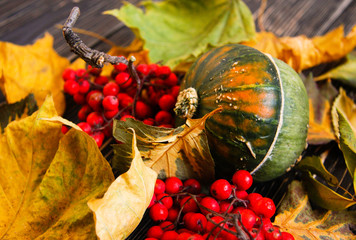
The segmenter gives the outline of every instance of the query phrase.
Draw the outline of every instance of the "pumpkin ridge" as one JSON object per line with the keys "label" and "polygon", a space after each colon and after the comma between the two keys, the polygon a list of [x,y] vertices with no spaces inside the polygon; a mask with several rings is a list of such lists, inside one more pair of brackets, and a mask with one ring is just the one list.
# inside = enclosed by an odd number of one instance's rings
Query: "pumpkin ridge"
{"label": "pumpkin ridge", "polygon": [[274,60],[271,55],[267,54],[265,54],[270,60],[273,64],[277,72],[278,77],[281,91],[281,104],[279,120],[276,132],[271,145],[265,156],[262,160],[251,172],[251,174],[253,174],[258,171],[270,157],[275,145],[279,135],[280,134],[283,123],[284,107],[285,99],[282,82],[280,71]]}

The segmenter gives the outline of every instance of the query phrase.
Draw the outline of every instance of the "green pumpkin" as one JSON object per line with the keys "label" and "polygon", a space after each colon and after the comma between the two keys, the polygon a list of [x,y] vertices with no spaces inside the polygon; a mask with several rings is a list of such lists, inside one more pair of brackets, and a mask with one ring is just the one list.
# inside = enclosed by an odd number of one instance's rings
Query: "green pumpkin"
{"label": "green pumpkin", "polygon": [[209,51],[203,55],[195,62],[187,73],[181,85],[181,92],[176,105],[176,114],[188,117],[199,118],[221,106],[223,110],[209,118],[206,122],[206,132],[208,136],[210,150],[216,165],[216,171],[219,176],[231,177],[237,169],[244,169],[250,171],[256,181],[267,181],[283,175],[296,161],[300,156],[306,145],[306,141],[309,116],[308,97],[302,81],[297,73],[288,65],[281,61],[250,47],[237,44],[230,44]]}

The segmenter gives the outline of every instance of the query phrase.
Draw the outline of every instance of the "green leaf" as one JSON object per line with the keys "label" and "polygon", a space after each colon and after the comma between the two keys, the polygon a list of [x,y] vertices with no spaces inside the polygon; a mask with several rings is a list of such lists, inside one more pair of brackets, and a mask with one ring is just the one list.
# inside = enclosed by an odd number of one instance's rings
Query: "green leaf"
{"label": "green leaf", "polygon": [[337,178],[328,171],[327,171],[322,162],[321,158],[317,156],[309,156],[304,158],[300,161],[296,167],[296,169],[303,171],[309,171],[314,174],[316,174],[324,179],[329,184],[333,186],[337,186],[339,182]]}
{"label": "green leaf", "polygon": [[173,129],[157,127],[146,125],[140,121],[129,119],[125,121],[114,121],[113,132],[113,136],[123,144],[114,145],[114,156],[112,160],[112,165],[115,171],[126,172],[132,158],[132,149],[124,145],[131,145],[131,141],[133,132],[129,129],[134,129],[137,136],[137,146],[146,165],[154,170],[159,174],[158,178],[163,178],[175,176],[181,179],[195,178],[206,183],[213,181],[214,174],[214,162],[210,154],[207,137],[204,130],[205,126],[205,120],[209,117],[221,109],[217,109],[199,119],[188,119],[184,125]]}
{"label": "green leaf", "polygon": [[300,181],[295,180],[288,186],[288,191],[279,208],[278,213],[273,224],[279,226],[281,231],[285,231],[291,233],[296,240],[324,239],[343,240],[351,240],[356,238],[352,231],[356,226],[356,211],[329,211],[322,209],[313,209],[308,200],[308,195]]}
{"label": "green leaf", "polygon": [[180,63],[197,57],[210,48],[230,43],[237,43],[252,39],[255,35],[255,27],[253,17],[249,9],[242,0],[212,0],[208,1],[202,0],[169,0],[161,2],[146,1],[142,2],[145,12],[131,4],[127,3],[119,9],[110,10],[105,12],[114,16],[131,28],[137,37],[144,40],[144,48],[149,50],[149,57],[152,62],[161,62],[173,68]]}
{"label": "green leaf", "polygon": [[306,184],[305,184],[307,189],[310,200],[317,205],[330,210],[342,210],[351,207],[351,206],[356,204],[356,202],[352,199],[347,198],[339,194],[334,191],[313,178],[312,174],[310,172],[302,179],[304,180]]}
{"label": "green leaf", "polygon": [[346,62],[333,69],[322,75],[315,78],[317,80],[323,80],[328,78],[332,78],[333,79],[338,80],[343,83],[353,87],[356,87],[356,52],[352,52],[346,56]]}
{"label": "green leaf", "polygon": [[356,130],[356,106],[352,99],[348,97],[343,89],[340,89],[340,95],[336,98],[332,108],[332,115],[334,128],[337,136],[339,140],[339,146],[343,154],[347,168],[350,174],[354,180],[354,188],[356,188],[355,184],[356,178],[354,174],[356,167],[356,140],[355,136]]}
{"label": "green leaf", "polygon": [[5,103],[1,104],[0,105],[0,128],[2,132],[8,124],[10,122],[18,118],[24,117],[25,116],[30,115],[36,111],[38,109],[36,101],[33,94],[29,94],[28,96],[21,100],[17,102],[10,104]]}

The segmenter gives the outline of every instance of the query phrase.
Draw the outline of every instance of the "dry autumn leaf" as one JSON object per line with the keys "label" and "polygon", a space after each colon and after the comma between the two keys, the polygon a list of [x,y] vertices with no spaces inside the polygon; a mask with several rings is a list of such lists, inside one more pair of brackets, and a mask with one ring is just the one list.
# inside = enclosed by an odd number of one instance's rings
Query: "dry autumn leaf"
{"label": "dry autumn leaf", "polygon": [[[131,144],[132,153],[131,156],[132,160],[131,165],[128,171],[117,178],[111,185],[102,199],[93,199],[88,202],[90,209],[94,212],[96,223],[96,232],[98,237],[102,240],[113,240],[126,239],[137,226],[140,222],[151,200],[154,193],[154,188],[157,177],[157,173],[145,165],[142,160],[140,153],[136,145],[136,136],[134,131]],[[133,131],[132,128],[128,131]]]}
{"label": "dry autumn leaf", "polygon": [[195,178],[205,182],[209,182],[213,180],[214,172],[214,162],[210,154],[207,138],[204,131],[206,119],[219,110],[218,109],[210,113],[199,119],[188,119],[185,124],[175,129],[162,128],[145,125],[141,122],[130,119],[123,121],[114,121],[113,136],[119,141],[123,142],[124,144],[115,145],[114,150],[113,167],[125,169],[125,165],[128,165],[128,158],[129,152],[126,147],[132,137],[132,132],[126,129],[131,128],[135,129],[137,136],[137,144],[146,165],[154,170],[159,174],[159,178],[164,178],[173,176],[177,176],[181,179]]}
{"label": "dry autumn leaf", "polygon": [[[330,141],[335,140],[335,135],[333,131],[331,119],[331,109],[329,101],[325,96],[323,96],[322,92],[317,86],[311,75],[302,79],[306,87],[309,99],[309,125],[307,139],[308,144],[324,144]],[[332,91],[332,85],[328,85],[322,90],[325,92]],[[334,96],[328,96],[330,99]]]}
{"label": "dry autumn leaf", "polygon": [[57,116],[52,98],[48,97],[39,110],[29,117],[11,122],[0,137],[0,239],[96,239],[94,220],[92,213],[86,203],[93,198],[102,196],[114,179],[110,166],[102,155],[93,139],[84,132],[73,129],[63,136],[61,129],[62,124],[44,120],[43,119]]}
{"label": "dry autumn leaf", "polygon": [[309,38],[303,35],[295,37],[281,37],[279,38],[270,32],[261,32],[257,33],[256,40],[242,43],[243,44],[253,47],[263,52],[270,54],[274,57],[284,61],[292,67],[298,72],[303,70],[320,64],[329,62],[340,59],[353,50],[356,46],[356,27],[355,25],[347,36],[344,36],[344,30],[343,26],[341,26],[331,31],[323,36],[320,36]]}
{"label": "dry autumn leaf", "polygon": [[36,41],[33,45],[21,46],[6,42],[0,42],[0,88],[6,97],[7,103],[13,103],[19,101],[27,96],[28,94],[33,93],[37,102],[38,106],[41,106],[48,94],[52,94],[58,114],[62,115],[65,109],[65,101],[63,89],[62,71],[69,65],[69,61],[56,53],[53,48],[53,38],[50,34],[46,33],[44,37]]}
{"label": "dry autumn leaf", "polygon": [[294,180],[290,185],[286,196],[282,202],[277,215],[273,224],[279,226],[281,230],[291,233],[296,240],[322,239],[345,240],[350,240],[355,239],[355,236],[351,229],[355,229],[356,217],[356,211],[330,211],[318,209],[318,210],[312,208],[308,200],[308,196],[302,186],[301,182]]}

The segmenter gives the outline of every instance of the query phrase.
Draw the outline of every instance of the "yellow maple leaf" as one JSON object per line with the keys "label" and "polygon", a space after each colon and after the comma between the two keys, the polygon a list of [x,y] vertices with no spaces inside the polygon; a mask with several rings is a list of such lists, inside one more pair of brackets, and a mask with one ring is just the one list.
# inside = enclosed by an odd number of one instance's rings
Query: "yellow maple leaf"
{"label": "yellow maple leaf", "polygon": [[0,42],[0,88],[6,97],[7,103],[13,103],[19,101],[24,98],[30,93],[33,93],[37,102],[38,106],[41,106],[48,94],[52,94],[58,114],[63,115],[65,108],[65,99],[63,91],[62,71],[70,64],[68,60],[58,55],[53,48],[53,38],[50,34],[46,33],[44,37],[38,40],[32,45],[21,46],[6,42]]}
{"label": "yellow maple leaf", "polygon": [[93,199],[88,202],[88,205],[95,214],[97,236],[102,240],[113,240],[126,239],[137,226],[140,222],[151,200],[154,193],[154,187],[157,177],[157,173],[148,167],[146,167],[141,158],[140,153],[136,145],[136,136],[133,131],[132,145],[131,143],[132,153],[132,160],[131,165],[128,171],[117,178],[111,185],[102,199]]}
{"label": "yellow maple leaf", "polygon": [[4,134],[0,134],[0,239],[96,239],[94,220],[92,214],[86,202],[95,197],[102,196],[114,179],[110,166],[99,150],[94,140],[87,134],[82,131],[72,129],[64,136],[61,131],[62,124],[45,120],[57,116],[52,97],[48,97],[39,110],[30,116],[23,119],[11,122],[5,129]]}
{"label": "yellow maple leaf", "polygon": [[318,36],[311,38],[302,35],[294,37],[278,37],[270,32],[258,32],[254,41],[245,42],[241,44],[253,47],[265,53],[271,54],[274,57],[282,60],[299,72],[303,70],[320,64],[329,62],[340,59],[353,50],[356,46],[356,26],[354,26],[348,35],[344,36],[344,26],[339,26],[339,27],[322,36]]}
{"label": "yellow maple leaf", "polygon": [[356,211],[341,211],[313,210],[309,202],[308,196],[303,187],[301,182],[294,180],[290,185],[286,196],[279,209],[279,214],[276,216],[273,224],[279,227],[281,231],[285,231],[291,233],[296,240],[319,239],[350,240],[355,238],[351,230],[355,226],[356,220]]}

